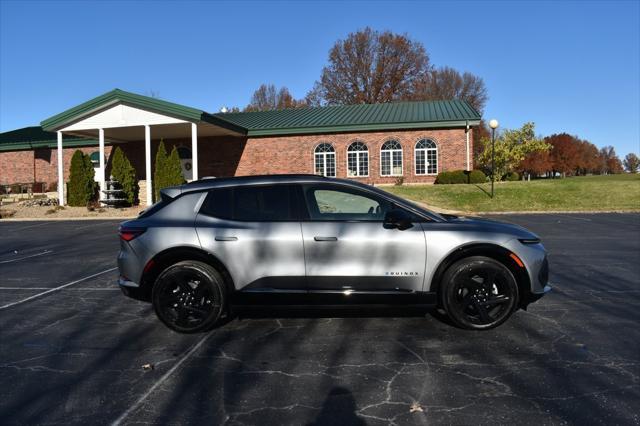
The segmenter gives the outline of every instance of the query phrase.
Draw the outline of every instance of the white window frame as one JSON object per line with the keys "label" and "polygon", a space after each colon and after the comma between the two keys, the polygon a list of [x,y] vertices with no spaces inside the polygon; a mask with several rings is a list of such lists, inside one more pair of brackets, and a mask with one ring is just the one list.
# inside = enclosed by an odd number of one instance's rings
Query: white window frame
{"label": "white window frame", "polygon": [[[418,140],[414,147],[414,171],[415,175],[420,176],[434,176],[438,174],[439,167],[438,146],[437,142],[431,138],[426,137]],[[435,153],[436,163],[436,169],[435,173],[428,173],[428,167],[427,163],[428,153],[432,151],[436,152]],[[418,165],[417,161],[417,157],[418,151],[424,152],[425,164],[425,173],[418,173],[417,167]],[[418,145],[423,141],[431,141],[435,147],[432,148],[418,148]]]}
{"label": "white window frame", "polygon": [[[390,139],[385,141],[382,145],[380,149],[380,166],[379,173],[381,177],[392,177],[403,176],[404,172],[404,166],[403,149],[401,144],[399,140],[395,139]],[[390,152],[390,174],[383,174],[382,160],[383,158],[383,152]],[[401,173],[399,174],[393,174],[393,157],[395,152],[399,152],[401,161],[400,163]],[[384,149],[384,145],[391,142],[396,142],[400,147],[400,149]]]}
{"label": "white window frame", "polygon": [[[314,147],[313,156],[313,160],[314,174],[316,175],[328,177],[337,177],[337,157],[335,147],[330,143],[326,142],[322,142]],[[327,175],[327,157],[331,155],[333,156],[333,161],[334,165],[333,169],[334,173],[333,175]],[[323,173],[319,175],[317,168],[317,156],[321,156],[323,165]],[[317,149],[324,145],[327,145],[331,147],[332,151],[326,151],[318,152]]]}
{"label": "white window frame", "polygon": [[[354,177],[369,177],[369,153],[368,146],[364,142],[360,141],[354,141],[347,147],[346,164],[346,174],[348,178]],[[357,172],[356,175],[350,175],[349,160],[349,154],[355,154],[356,158],[356,168]],[[361,156],[365,156],[366,154],[367,170],[366,174],[360,174]],[[350,147],[358,145],[358,144],[365,148],[364,150],[358,150],[350,151]]]}

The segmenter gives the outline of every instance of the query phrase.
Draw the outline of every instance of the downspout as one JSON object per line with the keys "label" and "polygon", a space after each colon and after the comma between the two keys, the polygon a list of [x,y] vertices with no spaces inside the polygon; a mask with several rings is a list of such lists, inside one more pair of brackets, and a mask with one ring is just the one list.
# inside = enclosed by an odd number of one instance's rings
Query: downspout
{"label": "downspout", "polygon": [[470,129],[469,122],[467,119],[466,124],[465,134],[466,136],[466,170],[469,171],[470,169],[470,141],[469,137]]}

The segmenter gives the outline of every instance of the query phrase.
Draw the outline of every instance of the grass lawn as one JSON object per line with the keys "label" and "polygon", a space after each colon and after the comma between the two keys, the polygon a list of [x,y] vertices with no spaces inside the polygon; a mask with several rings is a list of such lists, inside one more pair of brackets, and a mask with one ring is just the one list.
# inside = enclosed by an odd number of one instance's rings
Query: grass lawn
{"label": "grass lawn", "polygon": [[405,198],[439,208],[468,212],[533,211],[628,211],[632,210],[640,211],[640,174],[622,174],[620,175],[576,177],[569,178],[495,183],[495,199],[489,198],[490,184],[426,185],[412,185],[385,187],[383,189]]}

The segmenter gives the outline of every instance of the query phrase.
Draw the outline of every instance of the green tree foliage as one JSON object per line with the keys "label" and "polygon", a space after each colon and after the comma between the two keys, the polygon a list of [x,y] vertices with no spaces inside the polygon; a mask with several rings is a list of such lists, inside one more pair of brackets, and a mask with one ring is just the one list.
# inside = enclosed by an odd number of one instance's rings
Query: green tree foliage
{"label": "green tree foliage", "polygon": [[159,201],[160,197],[160,189],[161,189],[167,186],[165,176],[166,164],[168,160],[168,156],[163,140],[161,140],[158,149],[155,160],[155,165],[153,181],[154,193],[154,199]]}
{"label": "green tree foliage", "polygon": [[68,189],[67,201],[70,206],[86,206],[89,202],[94,201],[97,197],[97,184],[94,180],[94,170],[89,155],[85,155],[82,151],[76,150],[72,156],[69,181],[67,183],[67,191]]}
{"label": "green tree foliage", "polygon": [[168,155],[163,141],[161,140],[155,160],[154,183],[153,181],[155,200],[160,200],[160,190],[167,187],[179,185],[186,183],[182,174],[182,168],[180,159],[178,153],[177,148],[174,146],[169,156]]}
{"label": "green tree foliage", "polygon": [[[495,176],[496,180],[516,170],[529,153],[540,151],[547,151],[550,147],[546,142],[535,135],[535,125],[531,121],[523,125],[520,129],[506,130],[496,137],[495,146]],[[483,138],[481,142],[483,149],[478,158],[478,162],[484,170],[490,173],[491,169],[492,145],[491,138]]]}
{"label": "green tree foliage", "polygon": [[127,199],[128,205],[133,205],[138,200],[138,184],[136,176],[136,171],[120,147],[116,147],[113,155],[111,175],[120,183]]}

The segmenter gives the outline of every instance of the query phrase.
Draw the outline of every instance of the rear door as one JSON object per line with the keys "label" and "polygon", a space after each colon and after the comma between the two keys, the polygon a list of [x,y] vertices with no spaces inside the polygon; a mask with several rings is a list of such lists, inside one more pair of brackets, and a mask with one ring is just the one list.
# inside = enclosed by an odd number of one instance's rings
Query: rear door
{"label": "rear door", "polygon": [[196,228],[202,247],[217,257],[228,269],[237,290],[260,292],[295,291],[305,292],[304,276],[305,272],[304,255],[301,230],[298,218],[298,205],[294,188],[290,185],[256,185],[213,189],[207,195],[196,218]]}
{"label": "rear door", "polygon": [[393,292],[403,293],[422,290],[426,259],[426,246],[424,233],[418,220],[410,229],[402,230],[385,228],[383,224],[385,213],[396,206],[378,195],[348,186],[329,184],[303,185],[303,198],[308,211],[308,219],[301,222],[305,253],[307,282],[310,292],[370,293]]}

